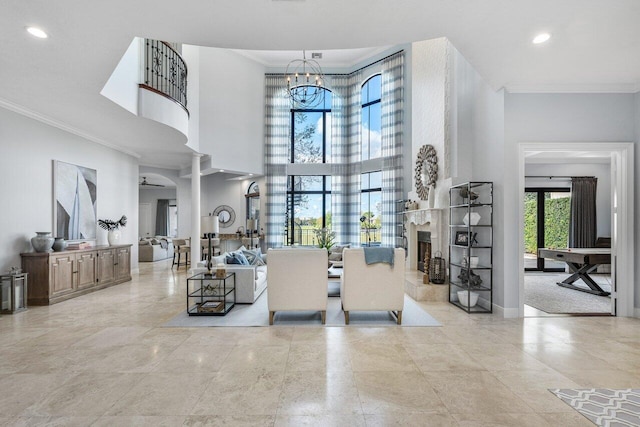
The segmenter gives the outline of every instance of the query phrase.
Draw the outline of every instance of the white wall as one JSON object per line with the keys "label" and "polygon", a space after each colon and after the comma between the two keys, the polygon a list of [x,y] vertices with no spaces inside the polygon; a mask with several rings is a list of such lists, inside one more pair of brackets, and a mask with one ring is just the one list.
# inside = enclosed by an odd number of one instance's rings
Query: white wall
{"label": "white wall", "polygon": [[[412,130],[411,137],[412,145],[410,153],[414,168],[419,148],[426,144],[433,145],[437,153],[439,170],[435,189],[436,195],[436,208],[442,208],[448,205],[447,190],[449,186],[450,171],[447,141],[446,143],[448,118],[446,109],[448,60],[448,41],[444,38],[412,43],[411,48],[411,113]],[[418,200],[415,191],[415,178],[411,178],[409,199]]]}
{"label": "white wall", "polygon": [[148,188],[139,190],[139,203],[150,203],[151,219],[151,224],[150,222],[152,236],[155,235],[156,225],[157,205],[158,199],[167,199],[171,201],[177,201],[177,192],[175,188]]}
{"label": "white wall", "polygon": [[183,45],[181,54],[187,66],[188,72],[187,97],[187,107],[189,111],[188,136],[187,146],[198,153],[200,149],[199,140],[200,142],[200,48],[190,45]]}
{"label": "white wall", "polygon": [[[229,175],[220,173],[208,175],[203,177],[201,185],[201,215],[206,215],[211,214],[219,205],[225,205],[230,206],[234,210],[236,217],[234,223],[228,227],[219,229],[221,234],[230,234],[235,233],[241,225],[244,231],[246,226],[246,200],[245,195],[251,182],[256,181],[262,194],[265,192],[265,182],[264,178],[240,180],[228,180]],[[260,200],[260,216],[259,221],[260,227],[265,228],[265,197],[263,195]]]}
{"label": "white wall", "polygon": [[[450,72],[450,133],[451,183],[459,183],[469,181],[490,181],[494,184],[493,197],[494,208],[493,213],[493,304],[504,308],[505,294],[509,291],[505,288],[504,267],[508,261],[504,257],[510,253],[506,248],[513,238],[505,233],[502,223],[504,211],[512,206],[503,199],[503,184],[505,177],[501,166],[504,162],[504,92],[493,90],[454,46],[450,45],[450,59],[452,68]],[[448,205],[448,192],[442,200]]]}
{"label": "white wall", "polygon": [[[622,142],[637,141],[636,125],[638,118],[636,111],[637,95],[629,94],[506,94],[505,102],[504,199],[513,201],[518,200],[518,142]],[[505,282],[514,287],[518,286],[518,263],[516,257],[521,255],[517,243],[518,227],[517,208],[514,204],[513,209],[505,209],[504,226],[505,236],[513,236],[508,247],[505,239],[505,253],[512,254],[509,261],[505,260]],[[510,291],[505,301],[505,307],[518,308],[518,294]],[[636,284],[635,291],[637,308],[640,289],[640,285]],[[635,270],[637,275],[640,267],[636,265]],[[636,156],[636,171],[639,164]],[[636,207],[638,193],[636,189]]]}
{"label": "white wall", "polygon": [[232,51],[223,49],[200,47],[199,51],[200,69],[200,100],[199,104],[200,128],[199,143],[201,152],[211,155],[211,164],[213,168],[246,173],[263,174],[264,157],[264,66]]}
{"label": "white wall", "polygon": [[[635,148],[635,182],[636,182],[634,190],[635,202],[635,217],[637,218],[640,213],[640,185],[638,185],[638,178],[640,175],[640,91],[634,95],[635,123],[635,136],[634,141],[636,145]],[[635,243],[634,252],[637,256],[640,252],[640,223],[635,220]],[[635,292],[635,298],[636,316],[640,318],[640,289],[636,285]],[[640,262],[636,262],[635,269],[635,275],[636,281],[640,280]]]}
{"label": "white wall", "polygon": [[[525,164],[525,175],[530,176],[594,176],[598,179],[597,186],[596,202],[597,232],[598,237],[611,237],[611,168],[609,164],[583,163],[565,163],[543,164],[532,163],[534,164]],[[559,188],[571,188],[571,182],[569,179],[563,180],[550,180],[547,178],[525,178],[525,187],[540,188],[540,187]]]}
{"label": "white wall", "polygon": [[[97,170],[98,189],[97,208],[98,218],[118,219],[125,214],[129,220],[126,227],[122,229],[121,243],[132,243],[131,262],[134,271],[138,266],[138,248],[136,244],[138,233],[138,164],[135,158],[24,116],[0,108],[0,177],[0,193],[5,204],[0,223],[0,271],[5,271],[11,266],[21,265],[20,252],[31,251],[30,239],[38,231],[53,230],[53,207],[52,160],[59,160]],[[97,244],[107,244],[106,232],[97,226]]]}
{"label": "white wall", "polygon": [[144,81],[141,76],[143,68],[142,59],[144,48],[144,39],[134,38],[100,93],[117,104],[134,114],[138,115],[138,84]]}

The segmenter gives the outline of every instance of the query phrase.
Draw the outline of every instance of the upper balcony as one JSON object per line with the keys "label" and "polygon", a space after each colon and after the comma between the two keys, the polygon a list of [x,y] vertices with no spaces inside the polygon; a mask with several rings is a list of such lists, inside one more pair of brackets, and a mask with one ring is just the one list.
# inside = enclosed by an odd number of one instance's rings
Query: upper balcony
{"label": "upper balcony", "polygon": [[186,64],[178,50],[178,45],[162,41],[149,39],[145,39],[144,60],[144,83],[139,84],[140,88],[155,92],[168,98],[176,102],[183,107],[185,111],[189,114],[187,107],[187,68]]}

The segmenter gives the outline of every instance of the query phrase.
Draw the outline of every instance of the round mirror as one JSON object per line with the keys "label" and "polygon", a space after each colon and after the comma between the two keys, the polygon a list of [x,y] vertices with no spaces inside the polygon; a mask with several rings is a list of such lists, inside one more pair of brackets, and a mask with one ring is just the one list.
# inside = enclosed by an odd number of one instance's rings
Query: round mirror
{"label": "round mirror", "polygon": [[429,195],[429,187],[432,186],[434,187],[437,179],[437,172],[438,168],[437,163],[437,157],[435,149],[432,145],[423,145],[418,152],[415,169],[416,192],[421,200],[427,200]]}
{"label": "round mirror", "polygon": [[219,223],[221,228],[226,228],[232,225],[235,220],[235,211],[229,206],[225,205],[221,205],[214,210],[213,215],[217,215],[219,219]]}

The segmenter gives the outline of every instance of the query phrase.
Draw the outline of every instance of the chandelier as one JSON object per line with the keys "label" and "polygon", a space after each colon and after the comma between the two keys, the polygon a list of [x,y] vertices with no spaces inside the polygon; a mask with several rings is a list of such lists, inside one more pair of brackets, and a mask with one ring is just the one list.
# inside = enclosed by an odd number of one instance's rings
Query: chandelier
{"label": "chandelier", "polygon": [[294,107],[306,108],[315,107],[324,97],[322,88],[324,77],[320,66],[317,61],[310,59],[306,59],[306,52],[303,50],[303,59],[297,59],[292,61],[286,66],[285,77],[287,85],[287,93]]}

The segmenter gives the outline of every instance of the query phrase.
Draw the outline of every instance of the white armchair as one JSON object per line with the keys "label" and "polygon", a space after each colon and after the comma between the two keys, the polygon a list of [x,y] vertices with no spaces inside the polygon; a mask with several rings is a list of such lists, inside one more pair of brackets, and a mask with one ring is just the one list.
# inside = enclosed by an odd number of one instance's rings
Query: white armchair
{"label": "white armchair", "polygon": [[275,312],[280,311],[321,311],[322,324],[325,324],[328,295],[328,255],[326,249],[268,249],[268,263],[267,280],[269,284],[268,294],[269,325],[273,324]]}
{"label": "white armchair", "polygon": [[358,247],[353,249],[345,249],[343,253],[343,270],[340,294],[345,317],[345,323],[349,325],[349,311],[389,311],[396,312],[397,324],[401,324],[404,303],[405,259],[404,249],[398,247],[394,251],[394,266],[384,263],[366,264],[363,249]]}

